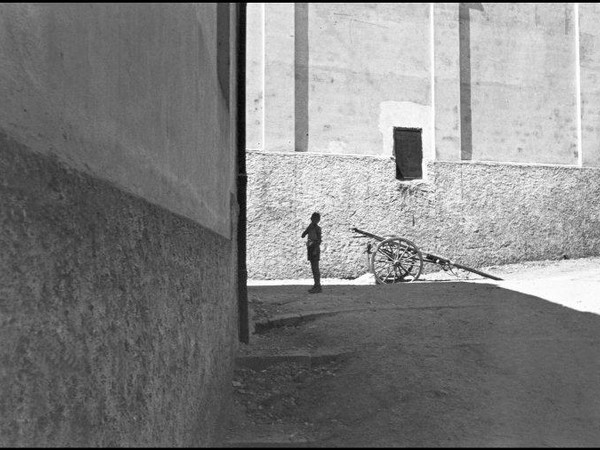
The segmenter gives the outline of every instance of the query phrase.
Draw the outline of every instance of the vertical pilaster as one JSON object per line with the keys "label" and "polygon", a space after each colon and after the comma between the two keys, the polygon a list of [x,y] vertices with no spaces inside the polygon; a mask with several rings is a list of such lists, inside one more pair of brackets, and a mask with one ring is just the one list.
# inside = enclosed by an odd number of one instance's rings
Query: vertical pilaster
{"label": "vertical pilaster", "polygon": [[581,87],[581,72],[580,49],[580,37],[579,4],[574,2],[573,7],[574,33],[575,46],[575,84],[576,106],[577,148],[578,166],[582,167],[583,163],[582,128]]}
{"label": "vertical pilaster", "polygon": [[461,159],[461,124],[460,48],[459,5],[455,3],[434,3],[432,7],[432,70],[434,122],[435,150],[435,159],[445,161],[455,161]]}
{"label": "vertical pilaster", "polygon": [[264,52],[265,58],[264,93],[265,150],[276,151],[294,151],[295,117],[295,3],[267,3],[265,7],[265,47]]}
{"label": "vertical pilaster", "polygon": [[308,146],[309,118],[308,114],[309,108],[309,37],[308,33],[309,29],[309,22],[308,17],[309,7],[309,3],[295,3],[295,111],[295,151],[308,151]]}
{"label": "vertical pilaster", "polygon": [[584,167],[600,167],[600,41],[600,30],[598,26],[600,19],[600,7],[595,3],[579,3],[578,8],[579,16],[577,17],[579,24],[578,40],[579,66],[580,71],[579,76],[580,83],[579,94],[581,100],[580,112],[581,128],[580,165]]}
{"label": "vertical pilaster", "polygon": [[264,115],[264,88],[265,82],[264,78],[265,72],[264,46],[265,38],[264,34],[265,26],[265,3],[247,3],[246,30],[247,41],[246,52],[246,148],[254,150],[264,150],[264,134],[265,130]]}

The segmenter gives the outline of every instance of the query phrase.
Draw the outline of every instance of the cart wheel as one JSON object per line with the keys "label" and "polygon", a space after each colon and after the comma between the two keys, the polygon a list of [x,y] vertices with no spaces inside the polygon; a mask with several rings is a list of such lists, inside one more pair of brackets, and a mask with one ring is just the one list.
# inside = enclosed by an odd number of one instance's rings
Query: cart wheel
{"label": "cart wheel", "polygon": [[388,284],[400,282],[411,282],[417,280],[421,273],[423,265],[423,260],[421,252],[415,244],[406,239],[398,237],[390,237],[380,242],[376,247],[372,254],[371,263],[371,269],[378,284]]}

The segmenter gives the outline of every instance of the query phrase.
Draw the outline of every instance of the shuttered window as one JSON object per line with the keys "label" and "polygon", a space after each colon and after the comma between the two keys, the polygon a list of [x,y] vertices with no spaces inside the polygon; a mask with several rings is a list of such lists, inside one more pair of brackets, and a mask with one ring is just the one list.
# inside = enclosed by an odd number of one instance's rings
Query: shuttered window
{"label": "shuttered window", "polygon": [[394,135],[394,154],[396,162],[396,178],[400,180],[422,179],[422,160],[423,156],[422,141],[422,129],[402,128],[395,127],[393,131]]}

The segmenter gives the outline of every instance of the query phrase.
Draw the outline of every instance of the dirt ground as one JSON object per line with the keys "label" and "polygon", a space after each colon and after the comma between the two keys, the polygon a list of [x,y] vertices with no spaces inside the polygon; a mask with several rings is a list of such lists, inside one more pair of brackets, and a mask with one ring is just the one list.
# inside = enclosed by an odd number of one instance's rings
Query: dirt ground
{"label": "dirt ground", "polygon": [[323,294],[308,294],[309,280],[280,280],[269,282],[248,282],[253,332],[248,345],[240,344],[238,363],[233,382],[234,406],[224,446],[250,447],[433,446],[437,447],[488,446],[599,446],[600,437],[600,257],[575,260],[543,261],[484,268],[488,272],[503,278],[503,282],[477,277],[461,281],[446,273],[430,274],[422,281],[379,286],[368,275],[355,280],[324,280]]}

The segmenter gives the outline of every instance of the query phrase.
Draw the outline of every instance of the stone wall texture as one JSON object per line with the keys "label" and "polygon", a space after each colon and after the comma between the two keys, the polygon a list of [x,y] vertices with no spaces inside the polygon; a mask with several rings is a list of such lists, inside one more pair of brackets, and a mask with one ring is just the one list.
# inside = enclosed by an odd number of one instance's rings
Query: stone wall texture
{"label": "stone wall texture", "polygon": [[0,446],[181,446],[211,445],[215,441],[220,417],[226,410],[237,332],[236,311],[234,242],[193,222],[116,188],[109,183],[63,166],[56,157],[34,153],[3,134],[0,138],[0,352]]}
{"label": "stone wall texture", "polygon": [[323,234],[321,272],[323,277],[356,277],[367,272],[366,240],[353,238],[350,228],[356,227],[381,235],[400,235],[413,241],[423,250],[442,255],[466,265],[480,266],[530,260],[593,256],[600,255],[600,170],[596,168],[579,168],[570,166],[463,162],[427,162],[426,179],[412,182],[402,182],[395,179],[395,164],[393,159],[373,156],[331,155],[315,153],[284,153],[249,151],[247,155],[248,187],[248,272],[251,279],[290,279],[311,277],[304,241],[300,236],[313,211],[320,211]]}

